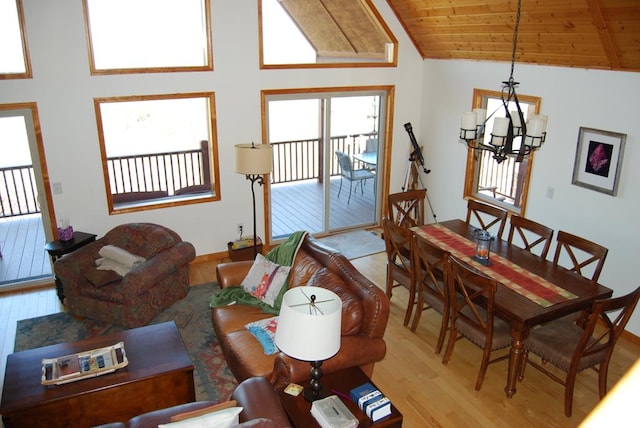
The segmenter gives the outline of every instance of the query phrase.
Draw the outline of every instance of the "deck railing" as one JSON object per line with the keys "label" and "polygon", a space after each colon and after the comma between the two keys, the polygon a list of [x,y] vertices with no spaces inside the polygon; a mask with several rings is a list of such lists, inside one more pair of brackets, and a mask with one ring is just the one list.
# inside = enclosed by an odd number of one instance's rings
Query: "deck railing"
{"label": "deck railing", "polygon": [[38,195],[34,173],[32,165],[24,165],[0,168],[0,217],[9,217],[39,213],[40,209],[38,201]]}
{"label": "deck railing", "polygon": [[[317,179],[322,181],[322,170],[324,163],[324,148],[321,138],[280,142],[272,142],[273,152],[273,171],[270,178],[272,184],[292,182],[310,179]],[[330,139],[330,151],[331,155],[330,168],[330,176],[341,174],[335,151],[339,150],[351,155],[365,151],[367,140],[378,137],[376,132],[362,134],[335,136]]]}
{"label": "deck railing", "polygon": [[170,196],[182,193],[186,189],[192,189],[211,184],[208,141],[201,141],[201,148],[191,150],[112,157],[107,158],[107,165],[112,195],[133,194],[154,194]]}
{"label": "deck railing", "polygon": [[492,158],[493,154],[487,151],[483,151],[478,155],[483,157],[480,161],[481,167],[478,178],[478,188],[491,194],[494,198],[503,200],[503,202],[517,206],[519,206],[520,197],[519,196],[520,191],[519,168],[520,164],[515,162],[515,158],[509,157],[498,165]]}
{"label": "deck railing", "polygon": [[[107,158],[112,194],[117,195],[146,194],[159,194],[166,196],[188,193],[193,189],[200,191],[211,183],[209,161],[208,142],[202,141],[200,149],[161,153]],[[322,168],[324,164],[322,141],[318,139],[274,142],[273,173],[269,176],[272,184],[292,182],[310,179],[323,180]],[[0,217],[8,217],[39,213],[38,194],[32,165],[24,165],[5,168],[0,168]],[[518,164],[511,158],[494,168],[483,168],[480,173],[478,184],[479,188],[488,188],[493,196],[513,204],[519,200],[519,184]],[[339,175],[340,170],[334,151],[339,150],[351,155],[365,151],[367,139],[377,138],[377,132],[363,134],[339,136],[330,138],[330,176]],[[491,165],[497,166],[495,162],[489,162],[490,153],[484,152],[482,166]]]}

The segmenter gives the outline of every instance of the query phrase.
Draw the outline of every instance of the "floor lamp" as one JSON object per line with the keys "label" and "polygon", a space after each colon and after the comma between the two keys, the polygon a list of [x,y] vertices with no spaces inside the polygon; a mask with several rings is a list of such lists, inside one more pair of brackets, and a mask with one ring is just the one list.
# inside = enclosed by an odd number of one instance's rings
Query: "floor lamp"
{"label": "floor lamp", "polygon": [[271,144],[262,144],[256,145],[252,142],[251,144],[241,144],[235,145],[235,172],[245,174],[247,180],[251,180],[251,185],[253,208],[253,233],[254,259],[257,254],[256,214],[256,207],[254,185],[257,181],[259,185],[263,185],[264,181],[263,176],[272,172],[272,159],[273,157]]}

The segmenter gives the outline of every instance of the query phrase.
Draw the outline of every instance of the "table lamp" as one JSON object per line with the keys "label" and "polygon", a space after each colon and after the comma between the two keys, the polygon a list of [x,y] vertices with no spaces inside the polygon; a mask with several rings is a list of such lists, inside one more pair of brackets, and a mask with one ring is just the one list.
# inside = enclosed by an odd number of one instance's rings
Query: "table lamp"
{"label": "table lamp", "polygon": [[251,185],[253,208],[253,235],[254,259],[257,254],[256,216],[256,208],[254,184],[257,182],[261,185],[263,184],[263,175],[271,173],[272,169],[272,162],[273,154],[271,145],[267,144],[262,144],[256,145],[252,142],[251,144],[241,144],[235,145],[235,172],[245,174],[247,180],[251,180]]}
{"label": "table lamp", "polygon": [[311,363],[310,377],[311,377],[309,388],[304,388],[303,395],[306,400],[311,402],[329,395],[326,389],[322,387],[321,378],[323,373],[321,367],[323,361],[335,355],[340,348],[342,304],[340,297],[331,291],[321,287],[307,286],[293,287],[284,294],[275,335],[275,342],[280,351],[293,358]]}

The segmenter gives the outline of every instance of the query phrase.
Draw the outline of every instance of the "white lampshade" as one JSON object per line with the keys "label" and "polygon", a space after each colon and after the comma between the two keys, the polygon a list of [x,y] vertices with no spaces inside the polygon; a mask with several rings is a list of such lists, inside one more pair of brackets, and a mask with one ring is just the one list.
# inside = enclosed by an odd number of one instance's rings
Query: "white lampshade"
{"label": "white lampshade", "polygon": [[327,289],[321,287],[307,286],[293,287],[284,294],[275,335],[275,342],[278,348],[290,357],[305,361],[323,361],[335,355],[340,348],[342,303],[338,295]]}
{"label": "white lampshade", "polygon": [[269,174],[272,170],[272,148],[270,144],[252,144],[241,144],[235,145],[235,172],[247,175],[258,175]]}

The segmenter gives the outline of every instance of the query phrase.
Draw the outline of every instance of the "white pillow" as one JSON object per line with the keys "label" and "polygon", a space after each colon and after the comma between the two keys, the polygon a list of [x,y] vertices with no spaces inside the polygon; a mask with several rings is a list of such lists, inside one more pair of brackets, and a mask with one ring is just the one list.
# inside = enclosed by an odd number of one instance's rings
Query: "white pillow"
{"label": "white pillow", "polygon": [[243,289],[250,294],[260,299],[269,305],[273,306],[281,290],[285,283],[291,269],[291,267],[285,266],[281,266],[266,259],[262,254],[258,253],[250,270],[242,282]]}
{"label": "white pillow", "polygon": [[233,407],[222,410],[196,417],[187,419],[182,421],[158,425],[158,428],[231,428],[239,424],[239,415],[243,409],[243,407]]}

